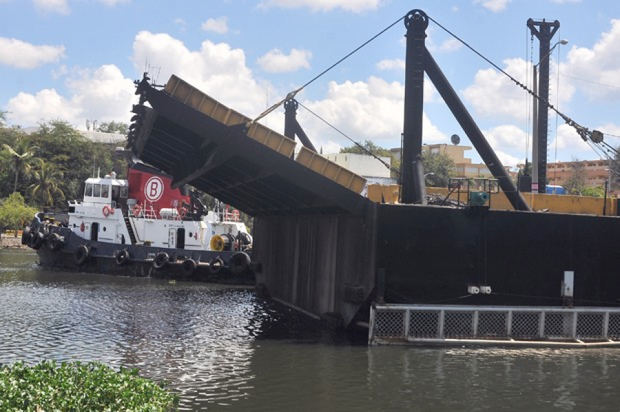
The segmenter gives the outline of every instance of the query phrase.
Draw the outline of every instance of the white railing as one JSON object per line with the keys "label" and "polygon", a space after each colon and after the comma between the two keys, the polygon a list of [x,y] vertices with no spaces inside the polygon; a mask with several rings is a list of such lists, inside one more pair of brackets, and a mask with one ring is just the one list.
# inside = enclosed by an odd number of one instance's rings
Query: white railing
{"label": "white railing", "polygon": [[491,343],[524,344],[558,343],[586,345],[591,344],[620,344],[620,308],[612,307],[557,307],[437,305],[400,305],[387,304],[371,306],[369,328],[369,344],[421,343]]}

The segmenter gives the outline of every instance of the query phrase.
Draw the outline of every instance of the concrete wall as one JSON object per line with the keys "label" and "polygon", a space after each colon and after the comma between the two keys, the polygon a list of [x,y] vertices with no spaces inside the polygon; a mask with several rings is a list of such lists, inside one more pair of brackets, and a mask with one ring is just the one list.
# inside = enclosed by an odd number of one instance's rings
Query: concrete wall
{"label": "concrete wall", "polygon": [[364,300],[374,288],[375,270],[376,205],[370,204],[364,216],[340,215],[276,216],[260,216],[255,218],[254,233],[254,258],[263,264],[262,273],[257,274],[257,284],[265,284],[271,297],[301,309],[315,316],[321,316],[328,313],[335,313],[341,316],[346,326],[352,320],[363,302],[347,300],[347,293],[356,289]]}
{"label": "concrete wall", "polygon": [[[604,198],[599,198],[582,196],[560,195],[555,195],[532,193],[523,193],[524,198],[532,210],[542,210],[547,209],[552,212],[561,213],[589,214],[602,215],[604,202]],[[385,203],[394,204],[398,202],[398,197],[399,185],[384,186],[378,185],[368,185],[368,198],[373,201],[380,203],[382,194]],[[503,192],[491,195],[491,208],[494,210],[513,210],[512,206]],[[611,216],[618,216],[618,201],[614,198],[607,198],[607,204],[606,215]],[[427,194],[435,194],[445,197],[448,193],[448,188],[441,188],[427,187]],[[466,201],[467,193],[461,193],[461,201]],[[458,195],[454,192],[449,198],[456,200]]]}

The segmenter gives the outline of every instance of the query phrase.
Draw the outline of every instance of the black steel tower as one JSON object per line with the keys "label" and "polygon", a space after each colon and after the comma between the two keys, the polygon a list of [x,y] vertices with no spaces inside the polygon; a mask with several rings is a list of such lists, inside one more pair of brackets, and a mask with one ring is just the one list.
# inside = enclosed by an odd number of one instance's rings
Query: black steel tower
{"label": "black steel tower", "polygon": [[551,40],[560,26],[560,22],[556,20],[552,22],[543,21],[536,21],[530,18],[527,22],[527,25],[533,35],[537,37],[539,41],[539,59],[538,94],[541,99],[538,105],[538,117],[537,132],[538,142],[532,142],[537,145],[538,155],[537,163],[538,193],[546,193],[547,165],[547,145],[548,123],[548,108],[547,104],[549,97],[549,64],[550,44]]}

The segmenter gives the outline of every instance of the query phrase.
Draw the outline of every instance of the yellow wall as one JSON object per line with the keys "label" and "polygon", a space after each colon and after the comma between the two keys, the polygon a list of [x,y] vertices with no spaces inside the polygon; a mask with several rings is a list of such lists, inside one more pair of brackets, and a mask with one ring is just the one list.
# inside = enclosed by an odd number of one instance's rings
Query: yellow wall
{"label": "yellow wall", "polygon": [[[542,210],[547,209],[552,212],[563,213],[590,214],[602,215],[603,209],[603,198],[588,197],[584,196],[558,195],[531,193],[521,193],[532,210]],[[374,184],[368,186],[368,198],[373,201],[377,202],[381,202],[383,193],[383,201],[390,204],[397,203],[399,198],[399,185],[386,185],[386,186]],[[512,206],[503,192],[491,194],[491,208],[498,210],[513,210]],[[618,203],[616,198],[608,198],[606,215],[616,216]],[[447,188],[426,187],[427,194],[436,194],[445,197],[448,192]],[[461,192],[461,201],[466,201],[468,194]],[[456,192],[449,197],[455,200],[458,198]]]}

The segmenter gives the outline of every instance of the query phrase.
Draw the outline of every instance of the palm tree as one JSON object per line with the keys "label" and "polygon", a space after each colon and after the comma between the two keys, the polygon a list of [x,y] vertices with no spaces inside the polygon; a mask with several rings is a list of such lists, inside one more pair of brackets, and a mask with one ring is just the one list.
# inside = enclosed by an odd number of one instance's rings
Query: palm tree
{"label": "palm tree", "polygon": [[9,144],[2,144],[4,150],[7,151],[12,161],[11,166],[15,174],[14,187],[13,193],[17,191],[18,182],[20,173],[25,174],[29,171],[29,166],[28,161],[33,158],[36,147],[29,145],[26,141],[21,138],[17,138],[12,148]]}
{"label": "palm tree", "polygon": [[65,197],[64,193],[60,187],[61,181],[63,177],[63,173],[59,170],[55,164],[45,162],[43,159],[37,159],[37,168],[34,170],[33,175],[34,183],[29,187],[33,198],[39,198],[44,206],[52,206],[55,202],[56,198],[64,199]]}

